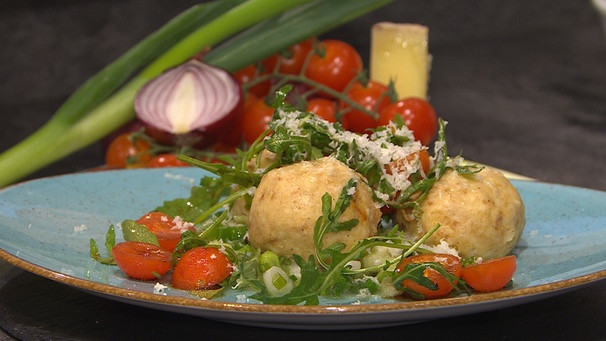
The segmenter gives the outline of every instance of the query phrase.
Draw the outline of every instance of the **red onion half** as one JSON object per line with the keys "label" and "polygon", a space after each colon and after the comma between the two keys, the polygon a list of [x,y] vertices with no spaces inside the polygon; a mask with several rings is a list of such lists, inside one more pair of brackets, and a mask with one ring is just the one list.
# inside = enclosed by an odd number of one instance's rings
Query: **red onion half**
{"label": "red onion half", "polygon": [[185,63],[167,71],[149,82],[140,90],[135,99],[135,110],[137,117],[149,127],[149,131],[154,135],[165,135],[160,138],[161,142],[166,142],[167,136],[173,135],[173,143],[182,144],[177,141],[194,142],[212,135],[216,137],[222,128],[237,121],[242,110],[243,101],[241,88],[231,74],[224,70],[205,64],[195,58]]}

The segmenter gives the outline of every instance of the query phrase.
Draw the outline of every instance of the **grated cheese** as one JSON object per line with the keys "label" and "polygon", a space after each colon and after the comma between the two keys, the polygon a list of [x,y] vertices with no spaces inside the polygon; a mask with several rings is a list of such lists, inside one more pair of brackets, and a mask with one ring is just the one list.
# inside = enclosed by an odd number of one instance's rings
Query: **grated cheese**
{"label": "grated cheese", "polygon": [[[307,123],[321,126],[325,128],[333,140],[328,144],[335,149],[344,144],[357,147],[363,160],[353,160],[353,153],[348,163],[359,161],[374,160],[381,166],[383,177],[396,191],[403,191],[411,185],[409,177],[423,168],[418,156],[421,150],[427,149],[420,142],[415,140],[412,132],[406,126],[398,128],[395,123],[390,123],[385,130],[381,130],[374,132],[369,136],[365,134],[359,134],[338,129],[331,123],[320,118],[315,115],[309,115],[301,116],[305,113],[298,111],[286,111],[278,109],[278,115],[274,121],[277,126],[286,127],[293,135],[300,136],[306,134],[302,128]],[[409,142],[401,146],[393,143],[388,139],[394,135],[407,138]],[[378,198],[384,200],[389,199],[387,194],[375,191]],[[391,167],[388,173],[387,166],[397,161],[399,167]]]}
{"label": "grated cheese", "polygon": [[82,232],[87,230],[87,226],[84,224],[82,224],[78,226],[74,226],[73,229],[74,232]]}
{"label": "grated cheese", "polygon": [[168,286],[162,284],[158,282],[154,285],[154,293],[157,294],[167,295],[166,289],[168,289]]}
{"label": "grated cheese", "polygon": [[424,243],[423,247],[428,249],[429,250],[434,253],[441,253],[450,254],[455,256],[460,257],[457,250],[449,245],[444,239],[440,239],[440,244],[434,245],[425,245]]}
{"label": "grated cheese", "polygon": [[[179,230],[180,232],[184,232],[188,230],[194,226],[194,224],[190,222],[185,221],[182,217],[176,215],[172,221],[174,225],[171,229],[172,230]],[[162,216],[161,218],[162,220],[167,219],[166,217]]]}

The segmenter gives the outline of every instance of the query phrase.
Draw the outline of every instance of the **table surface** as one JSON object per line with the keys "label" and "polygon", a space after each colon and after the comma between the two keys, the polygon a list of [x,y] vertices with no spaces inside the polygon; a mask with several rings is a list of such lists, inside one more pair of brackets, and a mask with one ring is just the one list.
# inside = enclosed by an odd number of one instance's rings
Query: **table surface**
{"label": "table surface", "polygon": [[[366,56],[368,49],[368,29],[371,23],[383,20],[417,22],[430,26],[430,50],[434,58],[431,73],[430,98],[439,114],[449,122],[447,133],[450,153],[462,152],[466,158],[529,176],[543,181],[606,190],[605,161],[606,157],[606,38],[589,1],[511,1],[507,2],[466,0],[451,4],[445,1],[434,0],[424,2],[400,1],[333,31],[325,36],[348,40]],[[133,306],[101,298],[26,272],[0,261],[0,339],[106,339],[215,337],[219,339],[328,339],[338,337],[352,339],[402,337],[413,339],[466,339],[521,340],[536,337],[547,340],[606,340],[606,280],[540,301],[495,311],[384,329],[351,331],[295,331],[239,326]],[[0,5],[0,69],[0,113],[3,123],[0,135],[0,151],[19,141],[41,125],[75,87],[161,23],[194,2],[184,0],[151,6],[144,0],[112,1],[64,1],[54,2],[6,2]],[[34,178],[77,171],[96,166],[103,161],[100,146],[93,145],[30,176]]]}

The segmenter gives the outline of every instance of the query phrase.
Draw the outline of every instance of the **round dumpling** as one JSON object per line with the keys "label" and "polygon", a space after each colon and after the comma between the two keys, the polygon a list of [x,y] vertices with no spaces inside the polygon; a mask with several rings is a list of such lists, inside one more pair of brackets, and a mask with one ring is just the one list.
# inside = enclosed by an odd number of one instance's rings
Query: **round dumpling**
{"label": "round dumpling", "polygon": [[481,257],[487,259],[502,257],[510,253],[518,242],[522,234],[525,224],[525,208],[519,193],[502,173],[490,168],[485,168],[479,172],[471,175],[461,175],[450,169],[437,181],[421,204],[422,214],[420,218],[408,222],[406,212],[398,211],[396,220],[413,239],[417,240],[440,223],[438,230],[425,242],[429,245],[439,245],[443,241],[456,250],[461,257]]}
{"label": "round dumpling", "polygon": [[313,236],[315,223],[322,214],[322,196],[328,192],[332,197],[334,205],[344,187],[351,178],[358,179],[356,191],[350,205],[341,216],[339,221],[358,219],[358,224],[349,231],[329,232],[322,238],[325,248],[336,242],[344,243],[347,250],[360,240],[376,234],[381,215],[380,208],[375,204],[371,190],[360,175],[341,162],[331,157],[326,157],[313,161],[305,161],[272,170],[265,174],[256,190],[250,207],[248,232],[249,242],[254,246],[264,250],[270,250],[282,256],[289,256],[296,254],[306,258],[315,252],[314,240]]}

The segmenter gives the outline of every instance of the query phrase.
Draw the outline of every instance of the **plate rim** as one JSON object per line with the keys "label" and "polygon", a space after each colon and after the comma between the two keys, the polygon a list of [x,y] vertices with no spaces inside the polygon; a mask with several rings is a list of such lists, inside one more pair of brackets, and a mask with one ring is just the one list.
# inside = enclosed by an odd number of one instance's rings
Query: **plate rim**
{"label": "plate rim", "polygon": [[335,305],[337,304],[311,306],[299,305],[268,305],[270,304],[229,302],[196,298],[170,296],[124,288],[83,279],[39,266],[0,249],[0,258],[21,269],[48,279],[77,288],[100,294],[167,305],[209,310],[272,314],[277,313],[300,314],[330,314],[386,312],[391,312],[459,306],[475,303],[489,303],[495,301],[542,294],[546,294],[597,282],[606,278],[606,270],[602,270],[592,273],[554,282],[527,287],[510,289],[488,293],[474,293],[470,295],[463,295],[455,297],[420,301],[408,300],[400,302]]}

